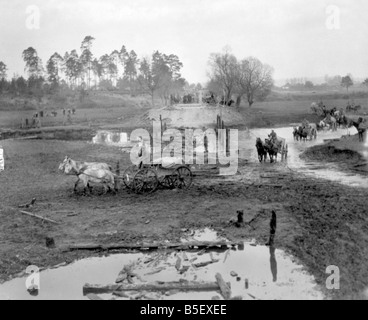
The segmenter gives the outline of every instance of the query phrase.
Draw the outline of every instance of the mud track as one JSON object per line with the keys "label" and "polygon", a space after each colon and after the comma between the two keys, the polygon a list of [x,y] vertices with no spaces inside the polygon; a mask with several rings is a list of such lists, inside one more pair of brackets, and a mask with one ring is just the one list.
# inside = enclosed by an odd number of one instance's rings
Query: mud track
{"label": "mud track", "polygon": [[[121,155],[121,150],[77,142],[43,141],[4,141],[6,170],[0,174],[2,199],[0,206],[0,276],[3,281],[23,271],[31,264],[40,267],[46,267],[87,257],[104,254],[103,252],[62,252],[60,248],[68,244],[96,242],[103,244],[115,242],[131,243],[161,241],[179,242],[184,229],[212,227],[221,235],[233,241],[255,238],[259,243],[264,244],[268,239],[271,210],[275,210],[278,218],[278,227],[276,235],[276,246],[294,254],[316,278],[318,283],[324,288],[327,276],[325,272],[327,265],[337,265],[341,272],[341,290],[325,293],[335,298],[356,298],[363,289],[368,286],[368,270],[365,265],[368,254],[368,218],[366,210],[367,189],[354,188],[323,180],[310,178],[290,170],[285,164],[252,164],[242,163],[239,175],[226,178],[222,177],[204,176],[195,178],[192,188],[188,191],[160,190],[150,195],[137,195],[123,188],[117,195],[109,194],[101,195],[102,188],[96,187],[92,196],[86,197],[71,192],[75,178],[64,176],[57,172],[57,165],[67,154],[77,159],[106,161],[114,165],[119,160],[122,169],[130,164],[128,154]],[[37,198],[36,204],[30,211],[57,221],[60,225],[53,225],[20,214],[18,206],[32,199]],[[235,216],[237,210],[244,210],[244,221],[252,221],[250,225],[238,229],[228,221]],[[56,249],[46,248],[45,237],[55,238]]]}

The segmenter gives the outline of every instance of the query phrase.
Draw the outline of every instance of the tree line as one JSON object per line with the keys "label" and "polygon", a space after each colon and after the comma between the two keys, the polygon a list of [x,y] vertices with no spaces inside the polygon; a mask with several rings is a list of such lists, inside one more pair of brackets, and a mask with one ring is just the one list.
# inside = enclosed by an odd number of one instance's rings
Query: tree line
{"label": "tree line", "polygon": [[[355,85],[352,74],[347,74],[346,76],[342,76],[338,75],[331,77],[325,75],[325,82],[321,84],[315,84],[311,81],[304,78],[295,78],[287,79],[285,85],[281,88],[301,91],[306,90],[327,90],[332,88],[336,89],[340,87],[345,88],[349,93],[349,88]],[[366,78],[360,85],[368,87],[368,78]]]}
{"label": "tree line", "polygon": [[28,78],[16,76],[7,82],[7,65],[0,60],[0,93],[7,92],[21,94],[30,93],[36,95],[41,95],[45,93],[56,93],[60,88],[67,87],[73,90],[82,90],[103,89],[112,90],[116,88],[128,90],[132,96],[141,93],[150,95],[153,103],[155,96],[159,97],[167,103],[171,94],[176,94],[183,91],[185,87],[190,86],[181,75],[183,65],[178,56],[171,54],[165,54],[155,50],[152,56],[139,59],[135,51],[129,50],[123,45],[120,50],[115,50],[109,54],[105,54],[98,58],[94,56],[92,49],[95,38],[87,35],[81,43],[80,52],[75,49],[62,55],[56,52],[47,60],[45,67],[35,48],[29,47],[23,51],[22,56]]}

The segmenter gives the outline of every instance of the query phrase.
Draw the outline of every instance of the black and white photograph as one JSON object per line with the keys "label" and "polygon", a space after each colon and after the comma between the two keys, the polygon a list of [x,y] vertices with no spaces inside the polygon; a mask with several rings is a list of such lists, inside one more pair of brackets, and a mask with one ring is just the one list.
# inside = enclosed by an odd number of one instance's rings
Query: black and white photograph
{"label": "black and white photograph", "polygon": [[0,0],[0,300],[106,300],[125,301],[124,312],[132,317],[174,318],[203,315],[232,318],[244,311],[245,305],[233,300],[368,300],[368,1],[359,0]]}

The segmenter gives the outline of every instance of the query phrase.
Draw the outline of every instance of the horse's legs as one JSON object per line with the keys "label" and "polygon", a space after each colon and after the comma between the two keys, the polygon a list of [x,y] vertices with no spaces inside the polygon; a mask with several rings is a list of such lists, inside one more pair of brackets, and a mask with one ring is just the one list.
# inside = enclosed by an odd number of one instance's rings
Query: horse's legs
{"label": "horse's legs", "polygon": [[78,178],[78,179],[75,184],[74,187],[74,191],[76,194],[77,190],[77,187],[80,181],[81,181],[79,177]]}

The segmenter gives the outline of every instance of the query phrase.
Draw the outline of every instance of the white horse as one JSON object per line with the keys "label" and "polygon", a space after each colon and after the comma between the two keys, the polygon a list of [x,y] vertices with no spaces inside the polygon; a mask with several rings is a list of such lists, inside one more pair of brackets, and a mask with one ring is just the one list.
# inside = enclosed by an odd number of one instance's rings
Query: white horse
{"label": "white horse", "polygon": [[326,122],[323,120],[322,119],[319,123],[319,127],[323,129],[324,130],[328,130],[330,129],[330,125]]}
{"label": "white horse", "polygon": [[82,171],[88,168],[101,169],[109,170],[112,171],[112,167],[105,163],[89,162],[84,162],[72,160],[70,157],[66,156],[64,160],[59,166],[59,170],[65,172],[65,167],[68,163],[72,165],[72,166],[76,169],[69,174],[73,175],[77,175]]}
{"label": "white horse", "polygon": [[83,182],[84,188],[84,192],[86,195],[87,189],[91,192],[91,188],[89,184],[90,182],[95,183],[102,183],[104,187],[104,194],[114,189],[116,192],[115,176],[110,170],[93,167],[83,167],[83,169],[77,166],[75,161],[68,159],[64,166],[64,173],[68,175],[77,175],[78,179],[74,187],[74,192],[77,192],[77,187],[80,182]]}

